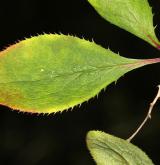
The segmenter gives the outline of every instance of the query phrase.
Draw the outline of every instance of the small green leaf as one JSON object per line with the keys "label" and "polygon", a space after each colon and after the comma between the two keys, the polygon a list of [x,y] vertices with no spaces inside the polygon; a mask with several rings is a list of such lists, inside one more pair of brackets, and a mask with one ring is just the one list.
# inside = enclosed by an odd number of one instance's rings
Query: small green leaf
{"label": "small green leaf", "polygon": [[97,165],[153,165],[152,161],[151,161],[145,153],[140,149],[134,145],[125,140],[118,138],[100,131],[90,131],[87,136],[87,144],[92,156],[93,156],[94,160],[96,161]]}
{"label": "small green leaf", "polygon": [[155,47],[159,48],[160,50],[160,44],[155,34],[153,24],[153,16],[151,8],[147,0],[88,0],[90,3],[96,10],[99,14],[111,23],[120,27],[146,41]]}
{"label": "small green leaf", "polygon": [[0,103],[9,107],[23,111],[39,113],[49,113],[61,111],[70,108],[87,100],[96,95],[109,84],[116,80],[127,72],[144,65],[157,62],[157,59],[149,60],[141,60],[129,59],[122,57],[91,42],[71,36],[59,35],[49,35],[42,35],[28,39],[16,44],[1,52],[0,53]]}

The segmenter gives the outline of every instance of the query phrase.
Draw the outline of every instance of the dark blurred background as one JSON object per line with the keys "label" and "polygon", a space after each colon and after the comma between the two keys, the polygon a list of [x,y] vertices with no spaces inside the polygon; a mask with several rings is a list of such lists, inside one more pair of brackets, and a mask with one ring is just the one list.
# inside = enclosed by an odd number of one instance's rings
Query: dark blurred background
{"label": "dark blurred background", "polygon": [[[95,164],[87,150],[85,141],[86,133],[90,130],[101,130],[125,139],[129,137],[145,116],[150,103],[156,94],[157,90],[156,86],[160,83],[160,78],[159,74],[160,64],[147,66],[131,72],[121,78],[116,84],[111,84],[106,91],[99,94],[99,98],[92,99],[87,103],[82,104],[81,108],[76,108],[72,111],[54,115],[38,115],[23,113],[19,113],[1,105],[0,107],[0,164],[5,165],[91,165]],[[131,58],[152,58],[160,56],[160,52],[147,43],[125,31],[107,22],[98,15],[86,0],[47,0],[43,1],[37,0],[0,0],[0,36],[1,40],[0,45],[1,50],[7,46],[14,43],[19,40],[35,35],[44,33],[58,33],[71,34],[91,40],[93,38],[97,44],[99,44],[106,48],[110,47],[114,52],[118,52],[123,56]],[[151,157],[155,164],[160,164],[160,109],[160,104],[157,104],[152,115],[152,119],[146,124],[144,128],[136,137],[133,142],[145,151]],[[154,18],[154,22],[157,27],[155,32],[160,39],[160,2],[156,0],[149,0],[155,14]]]}

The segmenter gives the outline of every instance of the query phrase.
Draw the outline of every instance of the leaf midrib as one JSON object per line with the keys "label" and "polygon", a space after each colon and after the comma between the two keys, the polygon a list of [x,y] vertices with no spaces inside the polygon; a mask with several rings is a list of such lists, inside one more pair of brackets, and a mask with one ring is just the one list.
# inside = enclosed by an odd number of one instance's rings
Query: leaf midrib
{"label": "leaf midrib", "polygon": [[102,70],[106,70],[115,69],[117,67],[126,67],[130,65],[134,65],[136,64],[135,62],[133,63],[117,64],[109,65],[105,66],[101,66],[97,67],[95,66],[94,65],[95,69],[83,69],[78,71],[68,72],[61,74],[63,73],[60,73],[52,77],[48,76],[42,79],[32,80],[20,80],[14,81],[4,82],[0,82],[0,84],[4,84],[15,83],[24,83],[25,81],[25,83],[29,82],[27,83],[42,81],[48,80],[49,77],[50,79],[51,80],[58,77],[62,77],[71,76],[75,74],[83,73],[86,74],[84,73],[97,72],[99,69],[99,73]]}

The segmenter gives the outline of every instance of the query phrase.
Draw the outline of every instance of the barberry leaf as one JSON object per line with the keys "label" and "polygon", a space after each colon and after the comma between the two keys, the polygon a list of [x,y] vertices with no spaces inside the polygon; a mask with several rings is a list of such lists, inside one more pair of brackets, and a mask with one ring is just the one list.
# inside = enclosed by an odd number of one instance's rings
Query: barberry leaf
{"label": "barberry leaf", "polygon": [[0,103],[15,109],[27,112],[38,113],[49,113],[61,111],[68,109],[85,101],[96,95],[109,84],[113,82],[130,70],[140,67],[147,64],[158,62],[156,59],[150,60],[142,60],[128,59],[120,56],[93,43],[76,37],[60,35],[45,34],[27,39],[16,44],[8,48],[0,53]]}
{"label": "barberry leaf", "polygon": [[153,17],[152,10],[147,0],[88,0],[89,2],[96,10],[101,16],[111,23],[133,34],[146,41],[155,47],[159,49],[160,49],[160,44],[155,34],[154,29],[155,29],[153,25]]}
{"label": "barberry leaf", "polygon": [[87,136],[87,145],[97,165],[153,165],[153,164],[149,157],[140,149],[136,146],[132,144],[127,141],[108,134],[98,131],[90,131]]}

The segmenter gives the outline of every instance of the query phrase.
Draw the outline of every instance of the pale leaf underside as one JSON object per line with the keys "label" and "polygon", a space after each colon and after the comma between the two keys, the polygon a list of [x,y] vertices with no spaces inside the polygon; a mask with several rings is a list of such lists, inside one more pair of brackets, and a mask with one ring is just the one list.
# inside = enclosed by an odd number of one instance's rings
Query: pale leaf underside
{"label": "pale leaf underside", "polygon": [[111,135],[107,134],[103,132],[97,131],[90,131],[87,136],[87,144],[92,156],[93,156],[94,160],[96,161],[97,165],[153,165],[152,161],[149,158],[142,150],[125,140],[121,139]]}

